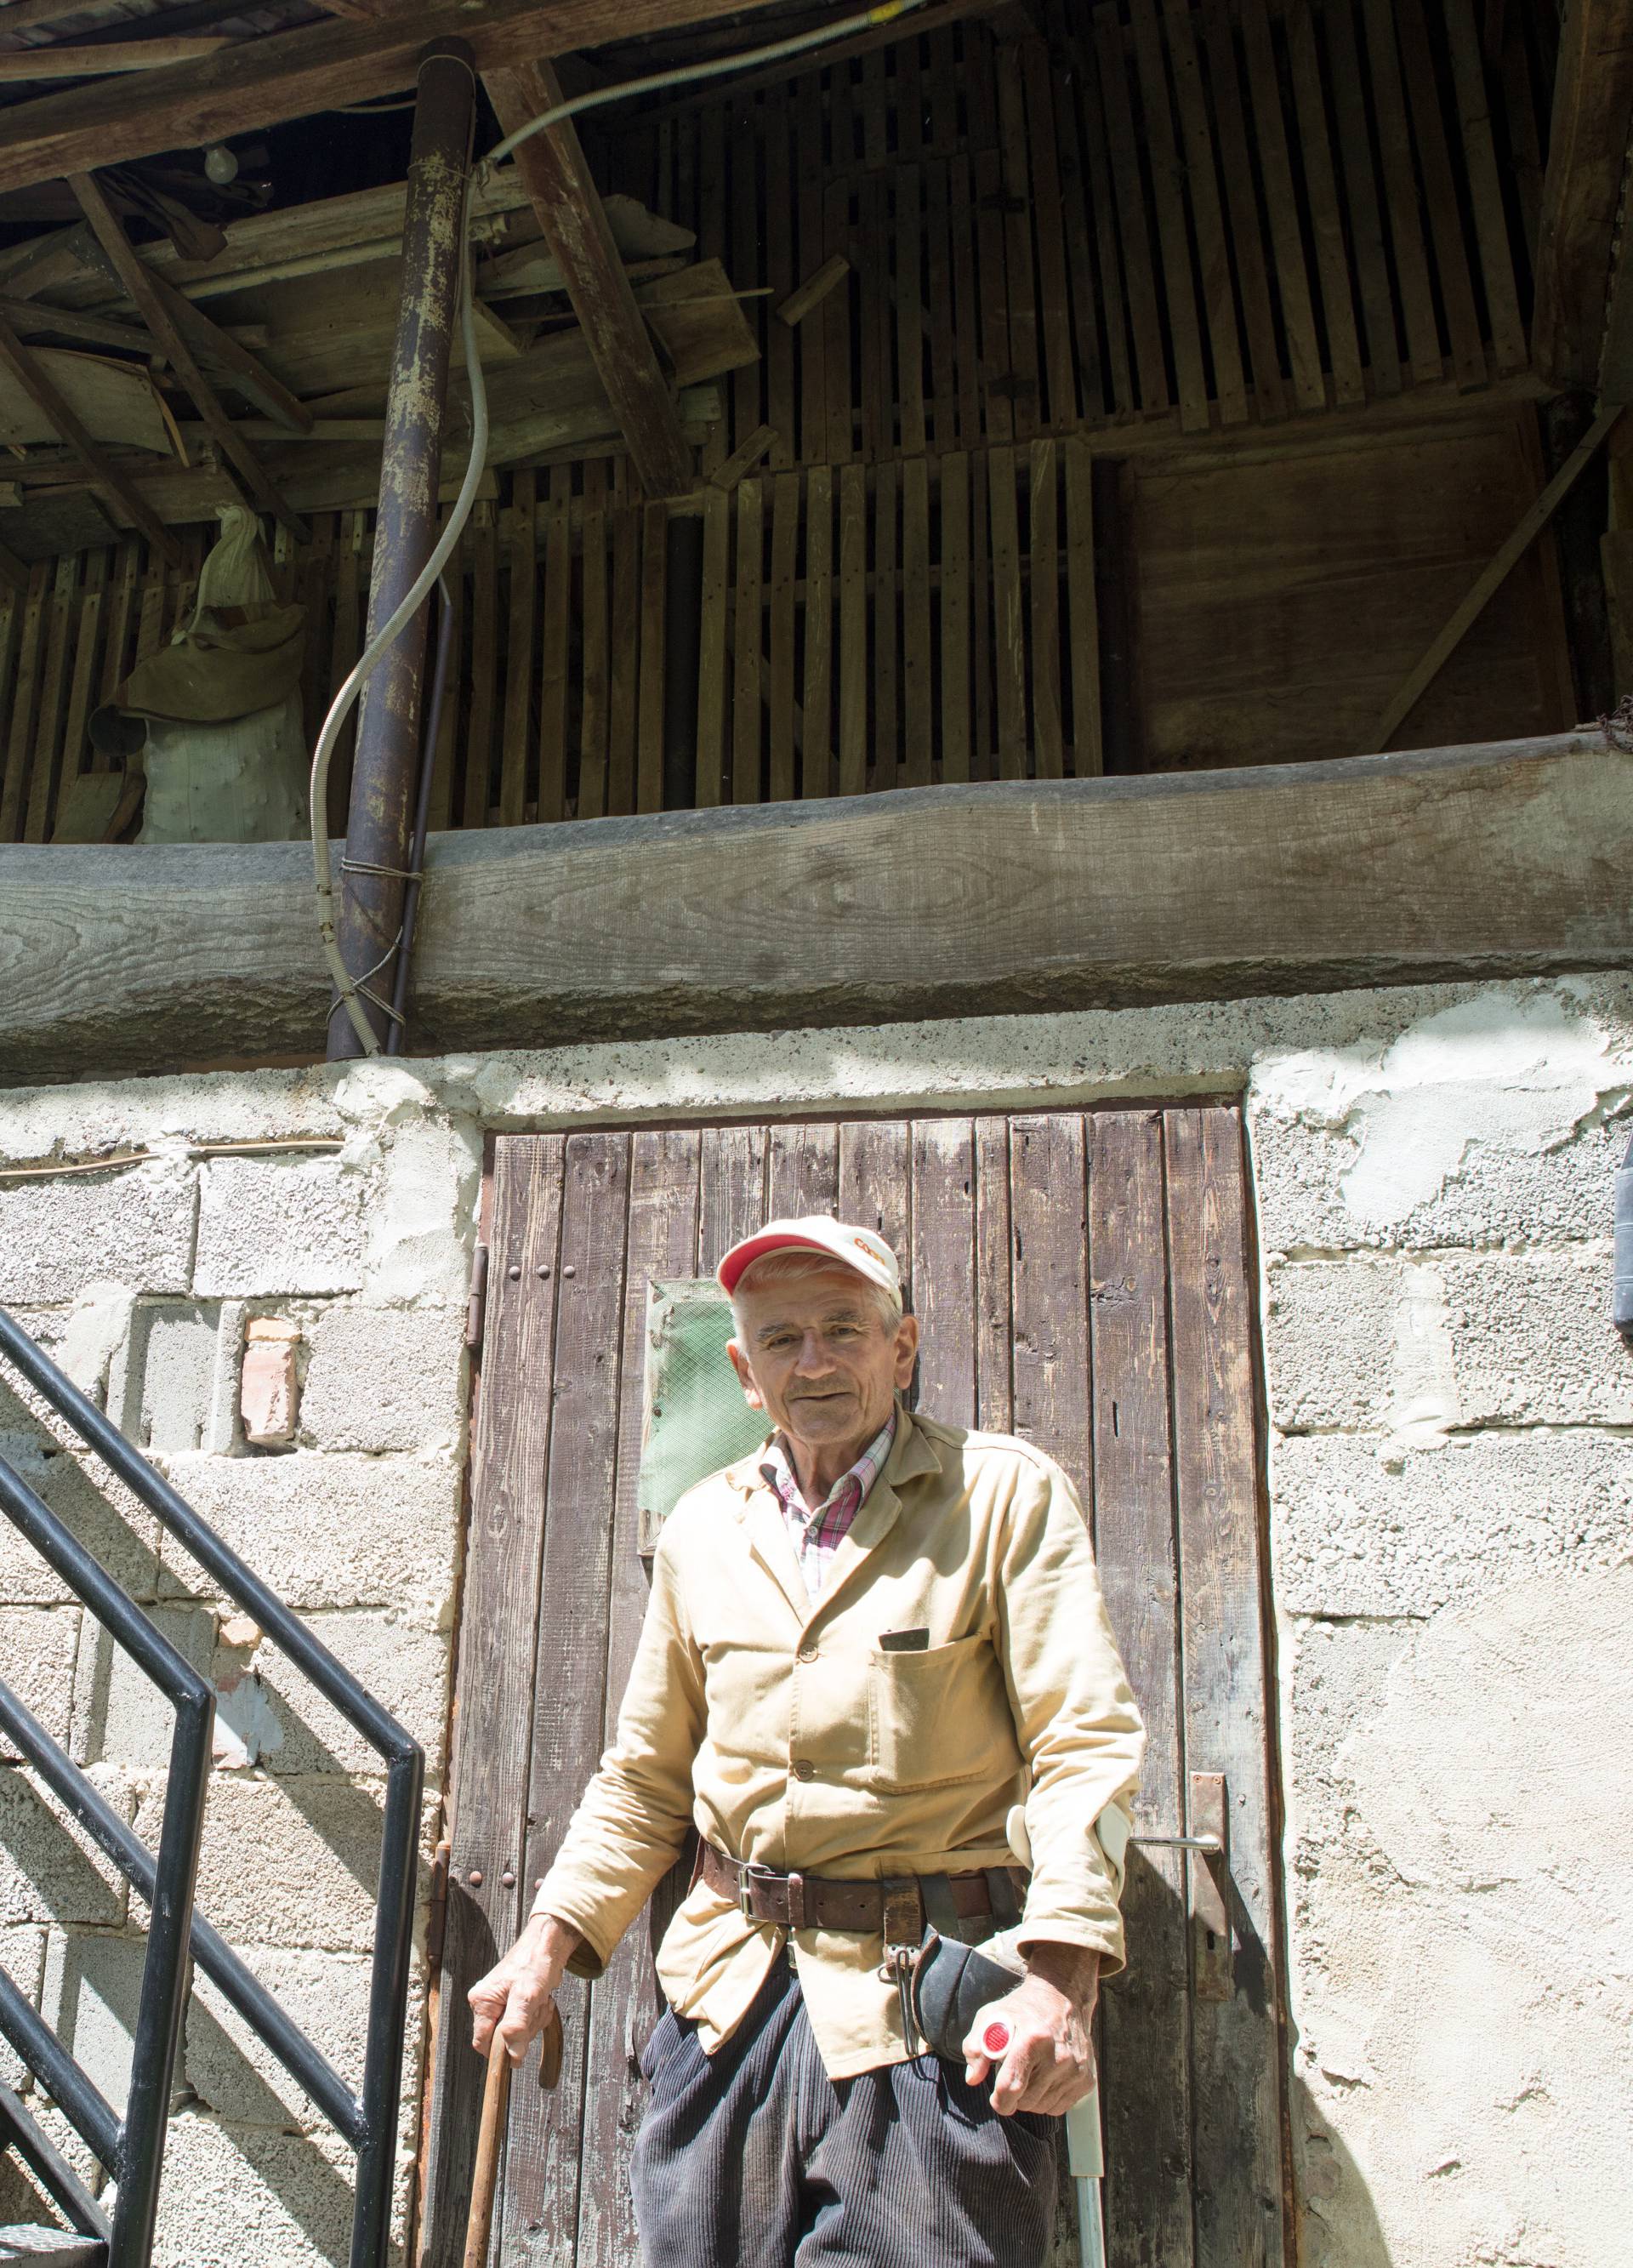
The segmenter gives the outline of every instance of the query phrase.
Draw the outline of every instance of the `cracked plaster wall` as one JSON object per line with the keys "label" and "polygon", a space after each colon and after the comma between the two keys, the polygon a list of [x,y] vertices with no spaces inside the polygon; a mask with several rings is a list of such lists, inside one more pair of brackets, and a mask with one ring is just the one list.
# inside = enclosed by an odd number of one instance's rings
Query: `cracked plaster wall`
{"label": "cracked plaster wall", "polygon": [[[435,1838],[465,1447],[460,1337],[483,1131],[615,1121],[959,1105],[996,1108],[1242,1091],[1249,1115],[1262,1265],[1294,2048],[1291,2080],[1306,2268],[1606,2268],[1633,2216],[1626,2027],[1633,2008],[1633,1674],[1628,1644],[1633,1370],[1607,1323],[1610,1189],[1633,1086],[1633,983],[1585,978],[917,1025],[74,1086],[0,1093],[0,1162],[152,1151],[127,1171],[0,1184],[0,1299],[156,1442],[180,1486],[426,1742]],[[175,1550],[0,1384],[0,1433],[23,1466],[217,1681],[223,1730],[200,1888],[203,1908],[356,2078],[379,1786],[366,1754]],[[307,2268],[343,2260],[349,2163],[291,2085],[204,1990],[191,2011],[158,2258],[162,2268]],[[140,1943],[124,1895],[16,1771],[0,1761],[0,1955],[119,2101]],[[122,1813],[151,1835],[164,1793],[160,1715],[50,1578],[0,1530],[0,1625],[6,1658]],[[245,1320],[268,1312],[299,1324],[304,1400],[293,1447],[251,1450],[233,1418]],[[201,1145],[273,1139],[332,1145],[223,1161]],[[186,1375],[135,1377],[152,1345],[186,1351]],[[404,2108],[401,2218],[417,2099],[412,2072]],[[0,2165],[0,2220],[20,2206]]]}

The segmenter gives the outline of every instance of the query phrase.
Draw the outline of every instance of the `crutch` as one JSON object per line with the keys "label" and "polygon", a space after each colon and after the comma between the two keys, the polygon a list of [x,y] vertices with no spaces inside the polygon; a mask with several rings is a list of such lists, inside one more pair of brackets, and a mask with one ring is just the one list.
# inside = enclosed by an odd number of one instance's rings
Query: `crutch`
{"label": "crutch", "polygon": [[1106,2257],[1100,2191],[1104,2168],[1097,2088],[1065,2114],[1068,2161],[1076,2193],[1082,2268],[1105,2268]]}
{"label": "crutch", "polygon": [[[505,2128],[511,2066],[497,2029],[489,2053],[462,2268],[486,2268],[502,2142]],[[540,2086],[554,2089],[560,2078],[564,2038],[559,2012],[553,2007],[541,2044]]]}

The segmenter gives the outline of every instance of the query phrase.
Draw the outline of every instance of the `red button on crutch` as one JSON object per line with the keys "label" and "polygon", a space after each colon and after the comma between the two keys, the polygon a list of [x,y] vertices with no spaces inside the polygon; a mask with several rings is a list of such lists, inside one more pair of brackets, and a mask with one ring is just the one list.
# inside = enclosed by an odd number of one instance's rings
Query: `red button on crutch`
{"label": "red button on crutch", "polygon": [[989,2057],[996,2058],[1006,2052],[1011,2045],[1012,2036],[1011,2029],[1006,2021],[996,2019],[985,2029],[982,2035],[982,2048]]}

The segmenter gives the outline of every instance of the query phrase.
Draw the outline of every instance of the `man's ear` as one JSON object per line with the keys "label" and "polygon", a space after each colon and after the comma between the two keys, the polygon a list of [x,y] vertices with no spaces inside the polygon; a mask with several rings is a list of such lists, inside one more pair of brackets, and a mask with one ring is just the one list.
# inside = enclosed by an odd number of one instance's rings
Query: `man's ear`
{"label": "man's ear", "polygon": [[895,1333],[895,1368],[894,1383],[898,1388],[906,1388],[911,1382],[919,1345],[919,1326],[916,1315],[904,1314]]}
{"label": "man's ear", "polygon": [[754,1380],[751,1366],[742,1351],[735,1341],[728,1342],[727,1351],[750,1408],[759,1411],[765,1407],[763,1399]]}

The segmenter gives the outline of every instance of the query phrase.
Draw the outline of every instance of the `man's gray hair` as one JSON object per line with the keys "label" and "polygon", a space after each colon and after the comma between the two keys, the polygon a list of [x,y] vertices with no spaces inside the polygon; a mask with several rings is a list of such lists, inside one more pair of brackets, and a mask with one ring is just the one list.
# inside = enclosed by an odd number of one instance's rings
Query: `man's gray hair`
{"label": "man's gray hair", "polygon": [[738,1344],[747,1346],[746,1323],[741,1300],[746,1291],[761,1291],[812,1271],[842,1272],[854,1277],[859,1294],[875,1311],[885,1330],[894,1333],[902,1318],[902,1309],[883,1285],[875,1284],[824,1251],[783,1248],[769,1253],[750,1263],[739,1278],[730,1299]]}

